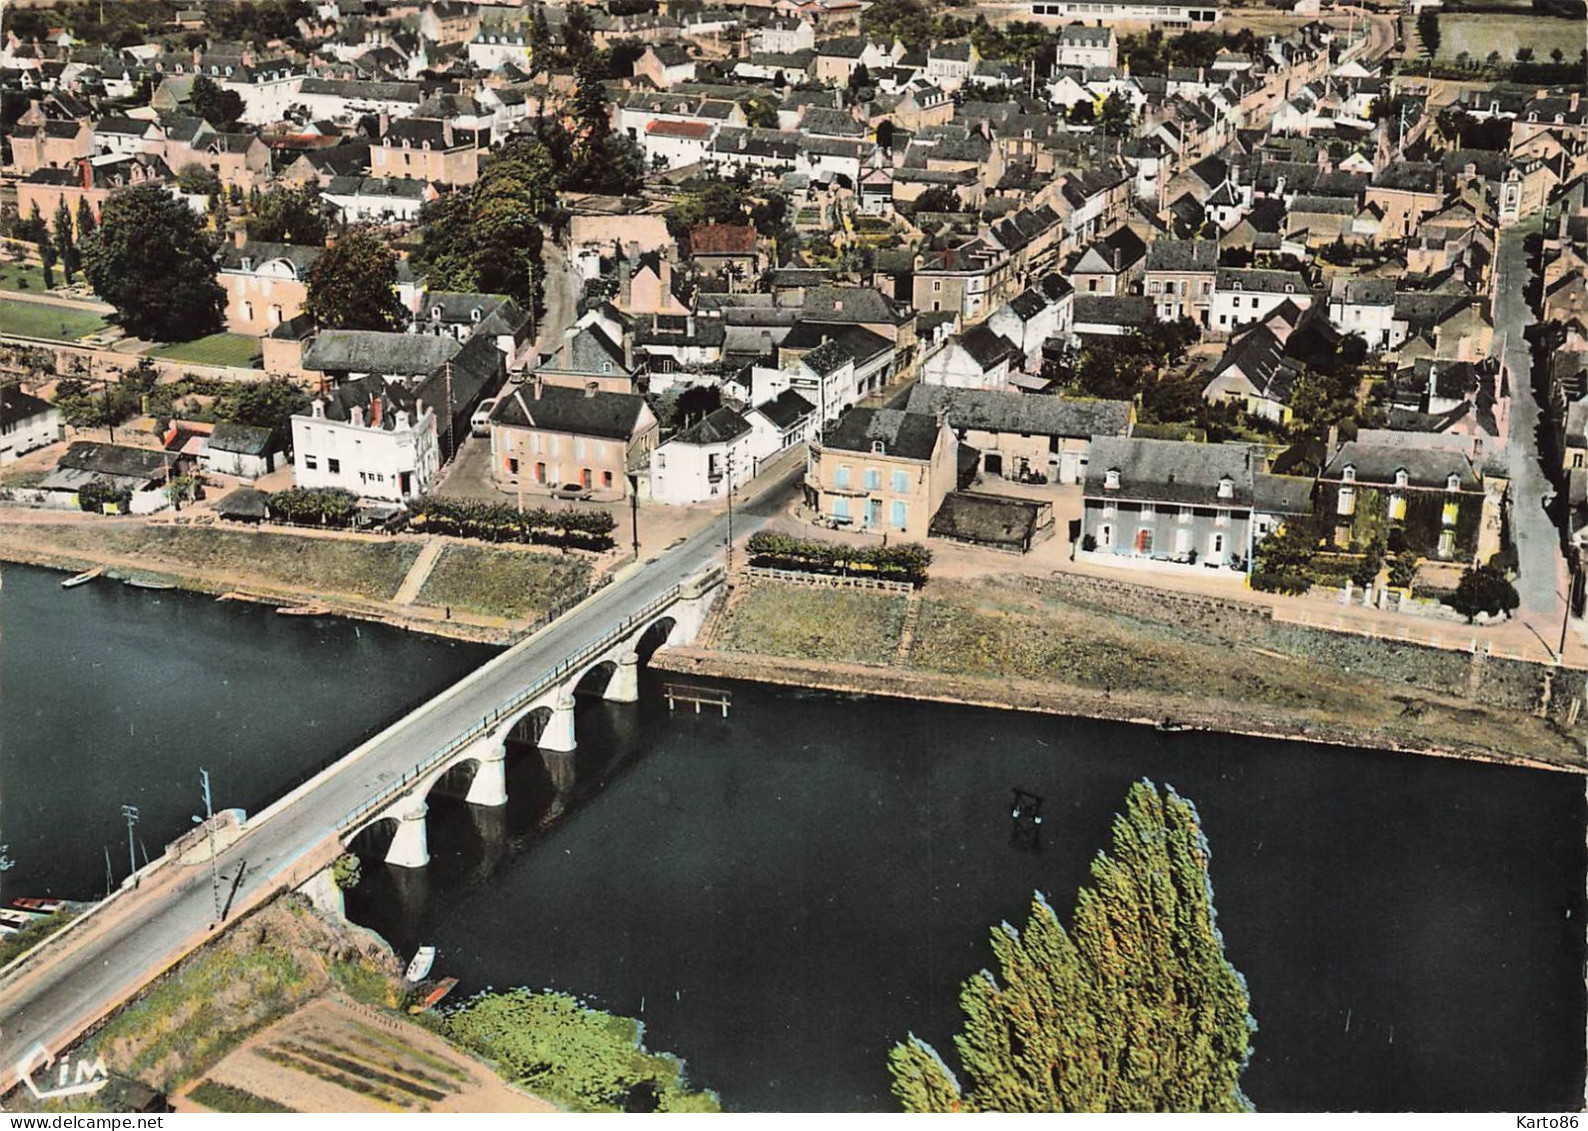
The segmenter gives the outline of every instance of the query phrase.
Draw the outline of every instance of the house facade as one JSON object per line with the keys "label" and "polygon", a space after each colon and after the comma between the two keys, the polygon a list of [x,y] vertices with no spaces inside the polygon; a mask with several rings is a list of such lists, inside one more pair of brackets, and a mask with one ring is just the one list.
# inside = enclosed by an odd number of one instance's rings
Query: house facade
{"label": "house facade", "polygon": [[400,503],[424,494],[434,482],[441,463],[435,412],[398,383],[374,376],[343,382],[313,402],[309,414],[292,416],[294,484],[307,488],[341,488],[367,499]]}
{"label": "house facade", "polygon": [[828,429],[821,443],[811,448],[805,483],[806,506],[824,522],[838,528],[924,537],[945,495],[956,487],[958,442],[941,417],[899,410],[856,409],[846,414],[836,427]]}
{"label": "house facade", "polygon": [[492,479],[501,490],[546,492],[574,483],[598,500],[622,500],[630,494],[629,472],[643,469],[657,445],[659,423],[641,396],[632,393],[606,392],[591,384],[579,389],[533,380],[500,399],[490,415]]}

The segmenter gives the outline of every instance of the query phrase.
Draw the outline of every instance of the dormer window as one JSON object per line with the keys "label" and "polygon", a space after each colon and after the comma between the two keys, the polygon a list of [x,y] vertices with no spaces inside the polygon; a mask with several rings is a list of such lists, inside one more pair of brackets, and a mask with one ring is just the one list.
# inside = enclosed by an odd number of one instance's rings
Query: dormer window
{"label": "dormer window", "polygon": [[1295,288],[1293,284],[1287,283],[1285,286],[1286,293],[1294,293]]}
{"label": "dormer window", "polygon": [[1219,498],[1233,498],[1234,494],[1234,481],[1230,476],[1225,476],[1220,479],[1217,493]]}
{"label": "dormer window", "polygon": [[1394,483],[1396,487],[1407,487],[1409,480],[1409,476],[1407,470],[1403,468],[1396,470]]}
{"label": "dormer window", "polygon": [[1346,465],[1342,470],[1341,477],[1343,482],[1352,483],[1356,482],[1356,471],[1353,465]]}
{"label": "dormer window", "polygon": [[1446,484],[1448,492],[1457,492],[1460,487],[1460,478],[1458,474],[1452,473],[1447,478]]}
{"label": "dormer window", "polygon": [[873,454],[886,454],[886,446],[884,441],[880,439],[873,439],[871,446],[871,450]]}
{"label": "dormer window", "polygon": [[471,321],[477,323],[481,321],[482,315],[482,309],[477,307],[472,309],[471,314]]}
{"label": "dormer window", "polygon": [[443,308],[439,305],[434,305],[431,310],[432,319],[438,321],[442,320]]}
{"label": "dormer window", "polygon": [[1104,485],[1105,489],[1116,490],[1120,488],[1120,471],[1117,469],[1108,469],[1105,475],[1105,481]]}

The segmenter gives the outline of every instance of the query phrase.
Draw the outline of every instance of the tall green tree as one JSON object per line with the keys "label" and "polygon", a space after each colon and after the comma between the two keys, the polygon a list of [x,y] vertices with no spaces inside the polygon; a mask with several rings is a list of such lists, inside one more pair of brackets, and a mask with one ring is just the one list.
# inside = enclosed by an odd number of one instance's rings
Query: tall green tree
{"label": "tall green tree", "polygon": [[370,229],[354,228],[345,233],[336,244],[318,257],[307,273],[304,309],[322,328],[391,331],[401,329],[407,320],[407,313],[397,295],[397,258],[381,237]]}
{"label": "tall green tree", "polygon": [[247,223],[250,238],[263,241],[307,245],[323,245],[328,234],[318,185],[312,183],[302,188],[294,189],[278,186],[261,196],[253,207],[254,217]]}
{"label": "tall green tree", "polygon": [[91,240],[98,226],[97,218],[90,204],[85,199],[80,205],[76,215],[77,244],[80,250]]}
{"label": "tall green tree", "polygon": [[97,294],[116,308],[118,321],[134,336],[160,341],[183,341],[220,330],[225,300],[224,290],[217,284],[216,244],[205,231],[204,220],[158,185],[143,185],[113,193],[103,204],[98,230],[85,240],[82,251],[84,275]]}
{"label": "tall green tree", "polygon": [[214,128],[223,129],[235,124],[242,115],[245,108],[240,96],[235,91],[223,89],[208,76],[200,74],[194,77],[190,98],[194,111]]}
{"label": "tall green tree", "polygon": [[1062,1111],[1233,1112],[1252,1109],[1239,1086],[1254,1029],[1245,981],[1225,957],[1213,907],[1208,847],[1192,802],[1143,780],[1133,785],[1113,827],[1111,851],[1093,860],[1091,884],[1079,891],[1069,931],[1041,894],[1035,894],[1024,930],[1003,924],[991,933],[999,975],[984,970],[964,982],[960,1000],[966,1023],[954,1042],[966,1081],[964,1085],[932,1047],[913,1035],[893,1049],[889,1061],[895,1095],[909,1111],[1057,1112]]}
{"label": "tall green tree", "polygon": [[59,200],[54,217],[53,241],[61,264],[65,282],[70,283],[73,276],[80,270],[80,254],[74,235],[74,225],[71,214],[64,197]]}

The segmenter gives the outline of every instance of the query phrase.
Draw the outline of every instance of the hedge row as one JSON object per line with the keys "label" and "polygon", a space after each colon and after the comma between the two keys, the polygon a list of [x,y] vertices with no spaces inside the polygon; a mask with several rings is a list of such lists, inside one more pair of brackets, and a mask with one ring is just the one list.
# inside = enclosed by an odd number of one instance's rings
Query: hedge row
{"label": "hedge row", "polygon": [[410,504],[413,528],[428,532],[473,538],[493,542],[524,542],[604,550],[614,545],[611,535],[618,523],[610,512],[596,508],[532,508],[521,511],[506,504],[435,498],[426,496]]}
{"label": "hedge row", "polygon": [[348,490],[336,488],[310,488],[292,487],[268,496],[267,505],[272,519],[291,523],[345,527],[352,524],[357,514],[358,497]]}
{"label": "hedge row", "polygon": [[919,585],[927,580],[932,554],[928,548],[918,543],[879,547],[859,547],[762,531],[752,535],[747,544],[752,565],[806,572],[855,576],[874,576],[886,579],[906,581]]}

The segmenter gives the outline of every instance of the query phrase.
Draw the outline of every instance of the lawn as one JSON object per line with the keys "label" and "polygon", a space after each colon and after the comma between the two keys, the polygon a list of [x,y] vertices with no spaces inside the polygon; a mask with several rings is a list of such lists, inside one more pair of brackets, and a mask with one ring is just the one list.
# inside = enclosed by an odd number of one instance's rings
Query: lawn
{"label": "lawn", "polygon": [[[40,293],[46,290],[42,268],[36,265],[11,262],[0,262],[0,290],[11,291],[23,291]],[[59,283],[60,277],[58,272],[55,277]]]}
{"label": "lawn", "polygon": [[9,524],[0,528],[0,537],[24,547],[92,558],[100,556],[138,558],[150,571],[163,571],[243,588],[255,583],[291,589],[306,596],[348,595],[373,600],[390,600],[421,549],[416,541],[376,541],[257,532],[251,533],[205,527],[143,526],[95,522],[90,525]]}
{"label": "lawn", "polygon": [[418,595],[417,603],[434,607],[449,607],[473,613],[515,620],[541,615],[557,605],[580,599],[588,586],[589,564],[581,558],[537,551],[449,544],[443,551]]}
{"label": "lawn", "polygon": [[906,597],[860,591],[768,583],[755,585],[734,606],[716,635],[717,646],[725,650],[794,657],[878,664],[889,664],[897,650],[907,605]]}
{"label": "lawn", "polygon": [[1548,62],[1553,49],[1561,49],[1568,60],[1575,60],[1584,45],[1584,25],[1577,21],[1525,14],[1445,12],[1438,16],[1441,35],[1438,59],[1453,60],[1464,51],[1474,63],[1485,61],[1490,53],[1498,51],[1504,64],[1512,62],[1519,47],[1526,46],[1533,48],[1535,62]]}
{"label": "lawn", "polygon": [[150,356],[197,364],[251,368],[255,357],[260,351],[259,339],[250,336],[221,332],[187,342],[164,346],[151,352]]}
{"label": "lawn", "polygon": [[101,316],[93,313],[44,303],[28,302],[11,299],[0,299],[0,334],[70,342],[103,330],[107,324]]}

